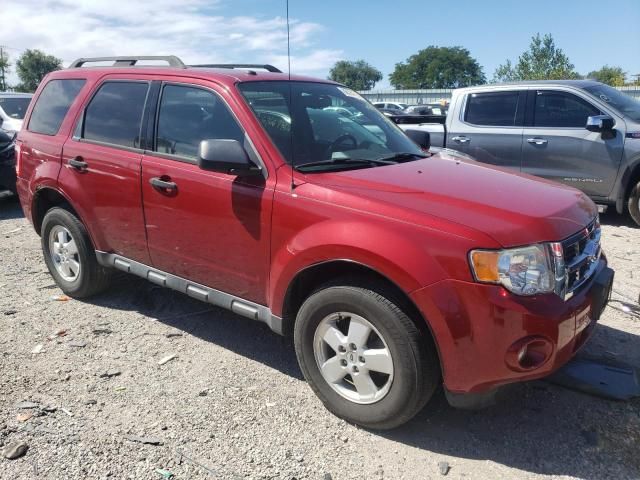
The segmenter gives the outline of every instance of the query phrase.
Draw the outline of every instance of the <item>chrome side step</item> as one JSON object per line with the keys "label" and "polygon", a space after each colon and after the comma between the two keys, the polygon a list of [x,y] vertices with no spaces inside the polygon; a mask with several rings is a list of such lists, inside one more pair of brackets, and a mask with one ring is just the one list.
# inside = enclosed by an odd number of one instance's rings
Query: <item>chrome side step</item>
{"label": "chrome side step", "polygon": [[114,268],[146,279],[155,284],[184,293],[191,297],[229,310],[242,316],[266,323],[272,330],[280,335],[284,335],[283,321],[280,317],[273,315],[268,307],[229,294],[156,269],[141,263],[116,254],[96,251],[96,256],[99,263],[104,266]]}

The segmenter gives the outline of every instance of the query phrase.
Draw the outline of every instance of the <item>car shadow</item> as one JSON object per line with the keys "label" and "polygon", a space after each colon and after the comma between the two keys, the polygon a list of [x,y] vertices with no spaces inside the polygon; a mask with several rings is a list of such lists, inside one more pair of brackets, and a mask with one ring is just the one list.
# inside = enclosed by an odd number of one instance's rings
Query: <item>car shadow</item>
{"label": "car shadow", "polygon": [[628,213],[618,214],[615,207],[609,207],[606,212],[600,214],[600,220],[601,224],[610,226],[636,228],[640,228],[631,218]]}
{"label": "car shadow", "polygon": [[[505,388],[496,406],[479,412],[457,410],[450,407],[440,390],[422,412],[407,424],[392,431],[370,433],[420,449],[455,457],[494,462],[529,472],[548,475],[564,475],[588,479],[607,478],[615,471],[622,478],[634,477],[640,474],[640,460],[637,456],[638,444],[629,443],[629,427],[632,423],[640,432],[640,398],[629,402],[615,402],[576,392],[541,381],[513,385]],[[112,290],[95,298],[92,303],[111,308],[136,311],[177,329],[266,365],[296,379],[303,379],[296,360],[292,340],[273,333],[264,325],[131,276],[123,276]],[[610,350],[616,350],[616,345],[638,344],[638,336],[600,324],[586,349],[590,355],[603,355]],[[640,369],[640,355],[625,360]]]}

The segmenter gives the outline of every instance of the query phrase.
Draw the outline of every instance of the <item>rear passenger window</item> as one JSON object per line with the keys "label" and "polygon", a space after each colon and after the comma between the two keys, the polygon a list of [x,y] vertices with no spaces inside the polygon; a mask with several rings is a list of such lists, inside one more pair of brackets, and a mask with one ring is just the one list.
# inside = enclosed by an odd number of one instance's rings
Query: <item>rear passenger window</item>
{"label": "rear passenger window", "polygon": [[519,91],[511,91],[509,92],[485,93],[471,94],[469,97],[464,118],[467,123],[484,126],[515,126],[518,107]]}
{"label": "rear passenger window", "polygon": [[599,110],[587,102],[574,95],[568,93],[547,91],[538,91],[536,95],[534,114],[534,121],[533,125],[536,127],[550,127],[583,128],[586,126],[587,117],[600,114]]}
{"label": "rear passenger window", "polygon": [[192,158],[197,158],[200,141],[207,139],[233,139],[242,142],[244,133],[223,101],[215,94],[210,91],[194,87],[171,85],[167,85],[163,88],[158,118],[156,141],[156,152]]}
{"label": "rear passenger window", "polygon": [[33,109],[29,122],[28,130],[32,132],[48,135],[56,135],[71,105],[84,85],[86,80],[76,79],[63,79],[59,80],[52,80],[48,82],[40,94]]}
{"label": "rear passenger window", "polygon": [[89,140],[135,148],[140,148],[140,139],[141,121],[149,84],[145,82],[119,82],[107,82],[102,85],[89,104],[86,109],[83,130],[83,138]]}

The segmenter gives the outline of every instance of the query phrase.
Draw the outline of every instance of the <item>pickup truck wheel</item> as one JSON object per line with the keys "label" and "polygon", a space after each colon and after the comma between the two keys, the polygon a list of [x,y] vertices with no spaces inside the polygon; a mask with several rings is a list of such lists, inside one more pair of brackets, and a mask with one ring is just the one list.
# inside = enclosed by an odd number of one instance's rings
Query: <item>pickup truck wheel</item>
{"label": "pickup truck wheel", "polygon": [[415,324],[399,307],[383,295],[366,287],[344,286],[329,286],[311,295],[300,308],[295,324],[294,339],[297,357],[302,371],[310,386],[328,409],[338,416],[350,422],[374,429],[389,429],[401,425],[418,413],[431,397],[439,383],[438,359],[432,342],[426,342]]}
{"label": "pickup truck wheel", "polygon": [[640,182],[638,182],[631,191],[628,200],[628,208],[630,216],[634,220],[636,224],[640,226]]}
{"label": "pickup truck wheel", "polygon": [[89,297],[107,288],[111,276],[110,271],[99,265],[93,248],[85,227],[75,215],[60,207],[54,207],[47,212],[42,222],[41,241],[45,261],[50,272],[57,284],[65,294],[77,298]]}

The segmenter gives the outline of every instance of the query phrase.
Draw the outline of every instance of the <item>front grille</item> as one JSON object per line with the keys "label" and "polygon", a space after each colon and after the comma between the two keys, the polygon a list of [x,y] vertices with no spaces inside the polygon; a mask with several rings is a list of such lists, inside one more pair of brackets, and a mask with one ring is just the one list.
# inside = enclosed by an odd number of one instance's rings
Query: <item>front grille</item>
{"label": "front grille", "polygon": [[596,270],[601,253],[601,247],[600,243],[601,231],[597,218],[586,227],[586,228],[572,236],[562,242],[565,279],[565,299],[569,298],[592,277]]}

